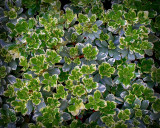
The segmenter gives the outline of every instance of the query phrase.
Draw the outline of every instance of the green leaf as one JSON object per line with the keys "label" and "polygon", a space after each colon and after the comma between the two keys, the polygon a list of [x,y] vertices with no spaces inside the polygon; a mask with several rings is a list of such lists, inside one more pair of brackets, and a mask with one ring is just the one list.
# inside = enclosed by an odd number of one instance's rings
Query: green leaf
{"label": "green leaf", "polygon": [[19,89],[25,86],[25,83],[21,81],[23,80],[16,78],[16,83],[14,83],[14,87],[16,88],[20,88]]}
{"label": "green leaf", "polygon": [[110,67],[112,66],[108,63],[103,62],[100,66],[99,64],[98,70],[99,68],[99,74],[102,76],[100,77],[108,76],[106,77],[111,77],[111,74],[114,74],[115,70],[114,67]]}
{"label": "green leaf", "polygon": [[136,110],[135,111],[135,117],[137,117],[141,118],[142,116],[142,110],[138,109]]}
{"label": "green leaf", "polygon": [[8,109],[4,108],[0,108],[1,118],[0,126],[1,124],[1,126],[5,126],[9,124],[9,123],[16,122],[17,118],[14,110],[12,109],[10,109],[6,108]]}
{"label": "green leaf", "polygon": [[29,93],[28,95],[29,90],[25,87],[22,89],[17,91],[17,99],[21,100],[22,101],[28,101],[29,99]]}
{"label": "green leaf", "polygon": [[58,80],[58,82],[62,83],[68,80],[69,74],[69,72],[63,72],[62,68],[60,68],[60,72]]}
{"label": "green leaf", "polygon": [[150,23],[149,16],[148,18],[149,12],[147,11],[139,11],[137,15],[138,17],[138,21],[142,24],[149,24]]}
{"label": "green leaf", "polygon": [[135,10],[131,9],[126,13],[124,15],[125,19],[126,19],[131,23],[136,23],[138,20],[138,18],[137,18]]}
{"label": "green leaf", "polygon": [[26,33],[28,30],[28,25],[26,21],[21,21],[23,22],[18,22],[16,25],[16,30],[18,33],[22,33],[22,32]]}
{"label": "green leaf", "polygon": [[73,62],[78,65],[82,64],[81,63],[80,58],[78,57],[74,59]]}
{"label": "green leaf", "polygon": [[160,99],[156,99],[156,101],[152,104],[152,108],[155,112],[156,113],[160,112],[160,106],[159,108],[160,104]]}
{"label": "green leaf", "polygon": [[99,31],[98,30],[98,28],[97,24],[94,24],[92,27],[92,31],[95,32]]}
{"label": "green leaf", "polygon": [[109,39],[109,35],[107,33],[101,32],[100,36],[100,40],[103,41],[107,41]]}
{"label": "green leaf", "polygon": [[55,95],[54,93],[55,98],[59,99],[62,98],[60,99],[65,99],[68,94],[67,90],[66,92],[63,85],[59,84],[57,87]]}
{"label": "green leaf", "polygon": [[34,78],[30,80],[28,84],[28,89],[32,91],[40,91],[41,87],[39,78]]}
{"label": "green leaf", "polygon": [[136,83],[132,85],[132,92],[131,90],[132,94],[133,94],[137,96],[137,97],[141,97],[144,91],[145,87],[143,85],[139,84],[136,84]]}
{"label": "green leaf", "polygon": [[36,25],[36,20],[33,18],[29,18],[28,25],[30,30],[31,29]]}
{"label": "green leaf", "polygon": [[111,49],[115,49],[116,47],[112,41],[113,40],[109,40],[108,45],[109,43],[108,48]]}
{"label": "green leaf", "polygon": [[131,94],[128,95],[124,97],[126,98],[124,98],[127,103],[132,104],[133,104],[133,100],[134,102],[136,98],[135,95]]}
{"label": "green leaf", "polygon": [[74,97],[71,97],[71,99],[69,103],[71,105],[68,107],[68,111],[71,112],[72,115],[75,116],[79,114],[80,110],[86,109],[85,108],[85,107],[82,100],[78,98]]}
{"label": "green leaf", "polygon": [[15,25],[9,22],[10,23],[5,24],[8,26],[6,27],[9,27],[12,32],[15,28]]}
{"label": "green leaf", "polygon": [[9,84],[8,83],[7,89],[4,93],[4,96],[9,97],[10,97],[10,98],[15,96],[14,86]]}
{"label": "green leaf", "polygon": [[78,47],[72,47],[71,46],[70,51],[69,53],[72,58],[77,56],[78,54]]}
{"label": "green leaf", "polygon": [[84,23],[90,20],[89,19],[87,16],[88,15],[84,15],[81,13],[79,13],[78,17],[78,21],[81,23]]}
{"label": "green leaf", "polygon": [[103,108],[101,108],[99,109],[102,114],[107,115],[115,115],[116,114],[115,110],[116,106],[116,103],[112,101],[107,101],[107,105]]}
{"label": "green leaf", "polygon": [[51,66],[56,63],[59,63],[62,58],[61,56],[56,53],[56,51],[51,50],[47,50],[46,52],[47,56],[46,60],[50,65]]}
{"label": "green leaf", "polygon": [[65,12],[66,10],[66,12],[64,16],[67,21],[68,24],[72,22],[72,21],[76,16],[70,8],[66,8]]}
{"label": "green leaf", "polygon": [[29,80],[33,78],[32,75],[33,74],[24,73],[23,76],[24,78]]}
{"label": "green leaf", "polygon": [[71,35],[71,41],[74,42],[76,41],[78,34],[75,32],[74,31]]}
{"label": "green leaf", "polygon": [[152,66],[154,63],[153,59],[147,59],[149,60],[143,59],[139,62],[141,63],[138,63],[138,67],[139,67],[142,73],[150,73],[151,71]]}
{"label": "green leaf", "polygon": [[79,80],[82,76],[83,74],[81,72],[79,67],[77,65],[71,72],[71,76],[70,74],[69,79],[74,80],[80,81]]}
{"label": "green leaf", "polygon": [[17,13],[15,9],[13,8],[12,7],[8,13],[9,19],[16,19],[17,17]]}
{"label": "green leaf", "polygon": [[96,89],[98,87],[98,83],[94,82],[92,77],[88,78],[86,77],[85,76],[82,80],[84,84],[86,89],[87,89],[88,92],[92,91],[92,89]]}
{"label": "green leaf", "polygon": [[68,57],[65,56],[64,59],[65,63],[69,64],[67,65],[71,64],[72,60]]}
{"label": "green leaf", "polygon": [[115,125],[115,128],[127,128],[127,123],[126,125],[124,121],[117,121]]}
{"label": "green leaf", "polygon": [[25,71],[27,70],[28,66],[27,58],[23,57],[22,58],[21,56],[19,65],[23,66],[22,70]]}
{"label": "green leaf", "polygon": [[47,99],[47,103],[52,106],[55,107],[55,108],[60,106],[60,102],[58,101],[59,100],[51,97],[48,97]]}
{"label": "green leaf", "polygon": [[85,105],[86,107],[86,109],[93,109],[97,111],[100,109],[98,108],[104,108],[106,104],[105,100],[100,99],[101,95],[102,96],[99,90],[97,90],[94,92],[94,96],[88,95],[88,97],[89,103]]}
{"label": "green leaf", "polygon": [[45,84],[44,88],[46,91],[50,91],[51,86],[52,87],[56,87],[57,85],[58,76],[56,74],[51,76],[50,76],[48,72],[46,72],[43,74],[44,80],[43,79],[42,83]]}
{"label": "green leaf", "polygon": [[84,74],[88,74],[87,75],[94,73],[96,70],[96,65],[95,64],[91,64],[89,67],[89,65],[85,65],[83,64],[81,68],[81,72]]}
{"label": "green leaf", "polygon": [[130,82],[133,77],[134,77],[135,65],[136,64],[128,64],[128,65],[124,67],[123,65],[120,65],[116,68],[118,68],[118,74],[120,82],[122,82],[125,86],[130,85]]}
{"label": "green leaf", "polygon": [[156,96],[154,96],[154,90],[150,88],[146,87],[143,92],[143,96],[145,100],[149,100],[150,102],[154,102],[156,100]]}
{"label": "green leaf", "polygon": [[96,99],[100,99],[101,95],[102,96],[99,90],[96,90],[94,93],[94,98]]}
{"label": "green leaf", "polygon": [[38,122],[43,124],[43,128],[45,125],[45,127],[50,128],[54,127],[58,127],[58,125],[59,125],[61,120],[59,110],[58,108],[55,108],[51,106],[48,106],[44,108],[41,110],[42,115],[40,116],[38,116],[37,121]]}
{"label": "green leaf", "polygon": [[1,66],[0,69],[0,79],[5,78],[7,74],[6,71],[6,67],[5,66]]}
{"label": "green leaf", "polygon": [[118,118],[125,121],[130,119],[130,115],[131,113],[129,109],[124,109],[126,110],[121,110],[118,114]]}
{"label": "green leaf", "polygon": [[94,23],[96,21],[97,17],[94,13],[90,18],[90,22]]}
{"label": "green leaf", "polygon": [[12,101],[12,103],[11,103],[14,108],[16,111],[17,112],[21,112],[24,116],[27,112],[26,103],[25,101],[18,101],[14,100],[16,101]]}
{"label": "green leaf", "polygon": [[158,68],[153,67],[152,69],[151,76],[152,81],[159,83],[160,83],[160,68],[156,69]]}
{"label": "green leaf", "polygon": [[86,60],[96,60],[97,57],[96,57],[99,51],[97,48],[98,47],[94,47],[90,44],[87,44],[82,50],[83,53]]}
{"label": "green leaf", "polygon": [[80,97],[86,93],[84,86],[81,84],[79,85],[74,86],[73,91],[73,95]]}
{"label": "green leaf", "polygon": [[74,85],[72,80],[68,80],[65,82],[66,86],[65,87],[70,90],[73,90]]}
{"label": "green leaf", "polygon": [[145,115],[144,119],[143,117],[143,121],[145,124],[149,124],[150,123],[150,119],[149,115]]}
{"label": "green leaf", "polygon": [[83,26],[79,24],[74,26],[78,34],[82,34],[83,32]]}
{"label": "green leaf", "polygon": [[112,115],[109,115],[101,117],[102,122],[103,122],[107,125],[105,126],[112,127],[113,126],[115,122],[113,116]]}
{"label": "green leaf", "polygon": [[[48,67],[48,66],[45,62],[46,59],[44,54],[40,54],[42,55],[36,55],[36,56],[31,58],[30,61],[31,71],[35,71],[36,74],[38,74],[42,72],[43,74],[43,71],[47,69]],[[49,57],[48,61],[53,58],[49,56],[50,58]],[[53,61],[55,60],[50,60]]]}
{"label": "green leaf", "polygon": [[35,105],[37,105],[41,103],[41,102],[40,98],[42,98],[42,96],[41,92],[33,92],[31,96],[30,97],[30,98]]}

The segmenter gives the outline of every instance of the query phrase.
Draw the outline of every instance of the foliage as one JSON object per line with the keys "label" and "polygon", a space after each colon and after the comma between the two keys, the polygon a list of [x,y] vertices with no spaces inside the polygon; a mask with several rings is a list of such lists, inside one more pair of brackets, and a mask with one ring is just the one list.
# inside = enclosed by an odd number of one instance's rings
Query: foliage
{"label": "foliage", "polygon": [[[159,1],[137,0],[113,0],[109,1],[99,0],[70,0],[70,3],[65,5],[58,0],[5,0],[0,2],[0,22],[1,26],[0,33],[0,127],[7,127],[54,128],[96,128],[107,127],[111,128],[144,127],[158,127],[160,122],[160,91],[160,54],[159,50],[160,20],[160,16]],[[110,9],[104,4],[111,5]]]}

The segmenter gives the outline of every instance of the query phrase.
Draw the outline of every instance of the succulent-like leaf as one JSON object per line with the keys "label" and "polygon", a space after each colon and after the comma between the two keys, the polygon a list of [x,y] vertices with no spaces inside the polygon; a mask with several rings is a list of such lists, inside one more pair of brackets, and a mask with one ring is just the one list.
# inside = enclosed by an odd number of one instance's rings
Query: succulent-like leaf
{"label": "succulent-like leaf", "polygon": [[96,55],[97,55],[99,51],[96,47],[92,47],[92,45],[88,44],[82,49],[82,51],[86,60],[95,60],[96,59]]}
{"label": "succulent-like leaf", "polygon": [[106,77],[111,77],[111,73],[112,75],[115,71],[114,67],[110,67],[112,66],[108,63],[103,62],[100,66],[99,64],[98,70],[99,68],[99,74],[102,76],[100,77],[108,76]]}
{"label": "succulent-like leaf", "polygon": [[119,65],[118,67],[118,71],[119,79],[125,86],[130,85],[130,82],[133,77],[134,77],[135,65],[136,64],[130,64],[125,67],[123,65]]}

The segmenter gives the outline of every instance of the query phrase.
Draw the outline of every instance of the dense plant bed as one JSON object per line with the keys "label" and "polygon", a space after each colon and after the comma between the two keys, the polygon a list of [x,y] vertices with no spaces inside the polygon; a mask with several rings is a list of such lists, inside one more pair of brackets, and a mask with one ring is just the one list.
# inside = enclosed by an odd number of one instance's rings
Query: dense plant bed
{"label": "dense plant bed", "polygon": [[66,1],[67,4],[58,0],[0,0],[0,21],[1,25],[0,44],[0,128],[13,128],[17,127],[26,128],[87,128],[98,128],[102,127],[117,128],[138,128],[136,127],[145,128],[153,127],[158,128],[160,123],[160,42],[159,38],[160,30],[160,4],[159,0],[114,0],[110,1],[98,0],[76,0]]}

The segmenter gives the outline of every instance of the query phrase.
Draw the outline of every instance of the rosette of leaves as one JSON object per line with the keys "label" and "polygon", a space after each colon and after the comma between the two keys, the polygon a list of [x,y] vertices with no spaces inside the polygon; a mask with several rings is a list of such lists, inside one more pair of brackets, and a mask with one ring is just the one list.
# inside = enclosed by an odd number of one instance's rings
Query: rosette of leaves
{"label": "rosette of leaves", "polygon": [[95,64],[87,65],[83,64],[81,68],[81,72],[84,74],[88,75],[94,73],[96,70],[96,65]]}
{"label": "rosette of leaves", "polygon": [[121,110],[118,114],[118,118],[121,120],[125,120],[123,121],[128,120],[130,119],[130,115],[131,113],[129,109],[124,109],[126,110]]}
{"label": "rosette of leaves", "polygon": [[[30,61],[30,66],[32,67],[31,70],[32,71],[33,71],[37,74],[43,73],[46,69],[47,71],[48,65],[49,64],[45,63],[46,58],[45,55],[36,55],[36,56],[31,58]],[[49,62],[49,59],[48,60]]]}
{"label": "rosette of leaves", "polygon": [[[12,58],[11,54],[4,48],[1,48],[0,51],[0,56],[4,58],[4,62],[8,63],[11,62]],[[3,69],[2,68],[2,70],[3,70]]]}
{"label": "rosette of leaves", "polygon": [[152,107],[155,113],[156,113],[160,112],[160,108],[159,107],[160,103],[160,99],[156,99],[156,100],[152,105]]}
{"label": "rosette of leaves", "polygon": [[47,63],[48,62],[50,66],[54,65],[55,63],[59,63],[62,58],[61,56],[56,53],[56,51],[47,50],[46,53],[47,57],[46,58]]}
{"label": "rosette of leaves", "polygon": [[37,121],[42,123],[43,125],[44,126],[50,128],[54,127],[58,127],[60,123],[61,119],[60,116],[59,109],[51,106],[48,106],[46,107],[41,110],[42,116],[39,116],[37,119]]}
{"label": "rosette of leaves", "polygon": [[7,86],[7,90],[4,92],[4,96],[11,98],[15,96],[14,86],[13,88],[13,86],[8,84]]}
{"label": "rosette of leaves", "polygon": [[153,59],[147,59],[149,60],[142,59],[140,63],[137,65],[140,69],[141,72],[146,73],[150,73],[151,71],[152,66],[154,63]]}
{"label": "rosette of leaves", "polygon": [[101,117],[102,122],[104,122],[106,126],[111,127],[115,124],[114,118],[113,115],[109,115]]}
{"label": "rosette of leaves", "polygon": [[135,64],[129,64],[126,66],[120,65],[116,68],[118,69],[118,74],[120,82],[122,82],[125,86],[130,85],[130,82],[132,78],[134,78]]}
{"label": "rosette of leaves", "polygon": [[130,50],[140,54],[142,55],[144,54],[144,50],[152,49],[153,48],[153,44],[147,40],[148,36],[149,32],[150,33],[149,29],[144,26],[140,26],[138,30],[134,29],[133,28],[131,25],[128,25],[124,34],[125,34],[125,37],[121,37],[119,40],[120,42],[120,46],[118,46],[122,49],[126,48],[126,47],[130,49]]}
{"label": "rosette of leaves", "polygon": [[83,84],[79,84],[81,85],[77,85],[73,87],[73,95],[76,96],[80,97],[86,93],[86,91]]}
{"label": "rosette of leaves", "polygon": [[99,51],[97,48],[98,47],[94,47],[90,44],[87,44],[82,50],[83,53],[86,60],[96,60],[97,57],[96,57]]}
{"label": "rosette of leaves", "polygon": [[26,101],[20,101],[14,100],[16,101],[12,101],[11,104],[14,108],[16,111],[17,112],[21,112],[24,116],[27,112],[26,103]]}
{"label": "rosette of leaves", "polygon": [[64,15],[64,19],[66,19],[66,21],[67,27],[74,19],[75,17],[76,19],[76,14],[73,13],[73,9],[72,11],[70,8],[66,8],[65,11],[66,13]]}
{"label": "rosette of leaves", "polygon": [[33,92],[31,96],[30,97],[30,98],[35,105],[37,105],[41,103],[41,102],[40,98],[42,98],[42,96],[41,92]]}
{"label": "rosette of leaves", "polygon": [[73,58],[77,56],[78,54],[78,48],[76,44],[76,47],[71,47],[69,51],[70,56]]}
{"label": "rosette of leaves", "polygon": [[113,32],[114,31],[118,29],[120,28],[118,27],[125,26],[127,22],[125,21],[127,20],[123,19],[123,15],[125,11],[123,9],[123,5],[119,4],[113,4],[112,7],[112,9],[106,10],[108,11],[104,13],[103,16],[103,20],[106,24],[107,22],[109,27],[108,29]]}
{"label": "rosette of leaves", "polygon": [[126,102],[127,101],[129,104],[133,104],[133,101],[137,100],[135,99],[138,98],[141,100],[148,100],[150,102],[154,102],[156,98],[154,95],[154,91],[151,89],[147,87],[142,86],[144,85],[138,84],[136,84],[136,83],[132,85],[132,91],[131,89],[128,96],[127,94],[124,98]]}
{"label": "rosette of leaves", "polygon": [[88,101],[90,102],[85,105],[86,109],[94,109],[96,111],[100,110],[99,109],[99,108],[103,108],[107,105],[106,104],[105,100],[101,99],[102,95],[100,91],[98,90],[95,91],[93,96],[89,95],[88,96]]}
{"label": "rosette of leaves", "polygon": [[108,76],[106,77],[111,77],[111,73],[112,75],[115,71],[115,68],[114,67],[110,67],[112,66],[108,63],[104,63],[104,61],[101,65],[100,64],[98,68],[99,70],[99,75],[100,73],[101,77]]}
{"label": "rosette of leaves", "polygon": [[79,67],[77,65],[72,71],[70,77],[69,75],[69,79],[74,80],[80,81],[79,80],[82,76],[83,74],[81,72]]}
{"label": "rosette of leaves", "polygon": [[[34,91],[40,91],[41,87],[39,78],[32,78],[32,76],[30,76],[31,78],[29,82],[28,83],[28,89]],[[17,84],[21,83],[22,82],[18,82]],[[28,75],[27,73],[25,76]],[[44,73],[44,75],[45,75],[45,74]],[[44,79],[44,81],[45,81],[45,80]],[[43,84],[43,81],[42,82]]]}
{"label": "rosette of leaves", "polygon": [[113,101],[107,101],[106,104],[107,105],[103,108],[99,108],[100,112],[104,115],[114,115],[117,113],[115,111],[116,107],[116,103]]}
{"label": "rosette of leaves", "polygon": [[52,87],[56,87],[57,85],[57,81],[58,77],[59,76],[55,75],[50,76],[49,73],[46,72],[42,75],[44,76],[44,80],[42,82],[44,85],[45,83],[44,90],[50,91],[51,86]]}
{"label": "rosette of leaves", "polygon": [[159,80],[160,72],[160,68],[153,67],[151,70],[152,70],[151,75],[151,79],[155,82],[160,83],[160,78]]}
{"label": "rosette of leaves", "polygon": [[[78,20],[80,24],[81,22],[82,27],[81,25],[82,30],[80,31],[85,32],[93,33],[91,32],[97,32],[98,28],[97,24],[93,24],[96,20],[96,15],[91,16],[90,18],[86,15],[80,13],[78,16]],[[76,28],[76,30],[77,28],[79,33],[79,29],[77,27],[79,26],[75,26]],[[79,34],[81,34],[80,32]]]}
{"label": "rosette of leaves", "polygon": [[0,69],[0,79],[5,78],[6,74],[7,75],[6,71],[6,67],[5,66],[1,66]]}
{"label": "rosette of leaves", "polygon": [[90,77],[84,77],[82,80],[84,85],[88,92],[91,92],[93,90],[91,89],[96,89],[98,87],[98,83],[94,82],[92,77],[88,78]]}
{"label": "rosette of leaves", "polygon": [[85,109],[85,105],[84,105],[82,100],[78,98],[74,97],[71,97],[71,99],[69,103],[70,104],[68,108],[68,111],[71,112],[72,115],[75,116],[79,114],[80,110],[81,110]]}
{"label": "rosette of leaves", "polygon": [[17,119],[15,112],[13,109],[8,108],[8,106],[4,106],[7,104],[3,105],[3,108],[0,108],[1,118],[0,124],[1,126],[5,126],[10,123],[15,123]]}
{"label": "rosette of leaves", "polygon": [[142,110],[140,109],[136,109],[135,112],[135,117],[140,118],[142,118]]}
{"label": "rosette of leaves", "polygon": [[58,77],[59,77],[58,80],[58,82],[62,83],[68,80],[69,74],[69,72],[63,72],[62,68],[60,68],[60,73]]}
{"label": "rosette of leaves", "polygon": [[56,93],[54,95],[55,98],[60,99],[60,98],[65,99],[68,94],[68,92],[66,92],[64,86],[60,84],[58,86],[57,84]]}

